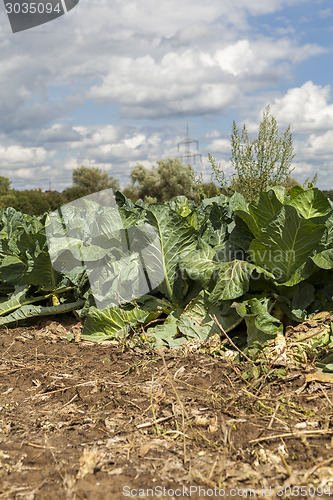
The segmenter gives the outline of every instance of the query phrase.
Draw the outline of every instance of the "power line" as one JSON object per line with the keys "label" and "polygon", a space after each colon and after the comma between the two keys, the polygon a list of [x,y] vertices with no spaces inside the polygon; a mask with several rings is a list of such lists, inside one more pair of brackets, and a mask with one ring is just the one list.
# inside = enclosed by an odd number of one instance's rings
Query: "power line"
{"label": "power line", "polygon": [[[45,181],[49,182],[50,181],[63,180],[72,179],[72,176],[67,176],[69,177],[64,177],[48,178],[38,179],[38,182],[42,182]],[[37,182],[36,181],[36,179],[19,179],[21,180],[16,180],[11,182],[20,183],[25,183],[29,184]]]}
{"label": "power line", "polygon": [[[22,185],[29,186],[34,185],[36,186],[41,184],[42,183],[48,183],[49,187],[49,190],[51,190],[51,183],[62,181],[72,180],[72,176],[66,176],[62,177],[49,177],[40,179],[19,179],[11,181],[13,185]],[[107,173],[113,177],[118,175],[119,176],[122,174],[126,174],[126,172],[122,171],[112,171],[111,174]]]}
{"label": "power line", "polygon": [[186,135],[185,140],[178,143],[178,151],[180,150],[180,146],[185,146],[185,152],[181,155],[180,156],[181,159],[185,159],[187,161],[193,159],[194,163],[196,162],[196,157],[200,157],[200,163],[202,160],[202,155],[198,153],[193,153],[191,149],[191,144],[196,143],[197,151],[199,148],[199,144],[197,140],[192,140],[189,135],[189,130],[188,125],[187,123],[186,130]]}

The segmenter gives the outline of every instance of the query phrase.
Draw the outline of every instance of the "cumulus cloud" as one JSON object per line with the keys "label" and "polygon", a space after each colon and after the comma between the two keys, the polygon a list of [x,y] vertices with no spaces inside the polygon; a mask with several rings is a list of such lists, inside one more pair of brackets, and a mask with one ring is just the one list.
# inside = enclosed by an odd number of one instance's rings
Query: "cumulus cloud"
{"label": "cumulus cloud", "polygon": [[281,98],[275,100],[271,107],[273,113],[278,119],[281,124],[291,124],[292,129],[296,132],[306,132],[314,130],[324,130],[328,128],[333,128],[333,104],[329,103],[331,96],[331,88],[329,85],[323,86],[314,84],[312,81],[308,81],[300,87],[289,89],[287,93]]}
{"label": "cumulus cloud", "polygon": [[[241,105],[245,108],[250,95],[253,108],[252,95],[269,85],[272,89],[290,77],[296,64],[322,52],[323,48],[313,43],[302,43],[287,32],[266,36],[251,26],[252,17],[281,11],[286,7],[305,3],[309,0],[235,0],[231,3],[218,0],[196,0],[170,1],[134,0],[127,4],[120,0],[92,0],[81,3],[67,15],[31,31],[11,35],[6,17],[0,17],[0,29],[9,35],[0,41],[1,60],[0,77],[0,123],[3,134],[0,167],[9,159],[9,147],[15,147],[12,173],[22,176],[24,150],[27,179],[44,168],[47,173],[51,165],[59,177],[84,164],[102,168],[123,178],[138,161],[150,166],[159,159],[177,155],[176,144],[180,118],[186,122],[189,117],[208,119],[226,114]],[[227,142],[222,135],[205,139],[204,146],[214,153],[226,154]],[[322,88],[318,92],[327,104],[329,97]],[[95,110],[93,117],[84,108]],[[107,117],[107,107],[115,107]],[[206,130],[214,127],[207,122]]]}
{"label": "cumulus cloud", "polygon": [[[81,166],[101,168],[119,180],[123,186],[128,182],[130,172],[135,165],[140,163],[149,168],[159,160],[177,156],[176,139],[171,140],[166,133],[162,134],[144,127],[125,127],[109,125],[95,127],[91,126],[74,127],[73,132],[77,134],[78,138],[70,143],[68,149],[69,151],[65,158],[55,158],[53,162],[59,177],[59,186],[64,187],[60,177],[65,176],[68,184],[68,174],[74,169]],[[60,174],[62,170],[66,174]]]}
{"label": "cumulus cloud", "polygon": [[330,85],[316,85],[312,81],[308,81],[301,86],[289,89],[284,96],[275,99],[271,107],[272,114],[276,117],[279,125],[284,126],[290,124],[294,139],[294,144],[296,156],[293,164],[295,168],[293,176],[302,181],[309,177],[312,178],[316,172],[319,177],[318,186],[325,190],[333,185],[333,175],[331,159],[333,152],[333,108]]}
{"label": "cumulus cloud", "polygon": [[28,180],[31,179],[42,178],[46,176],[51,176],[52,168],[51,163],[55,155],[55,151],[48,151],[41,147],[24,147],[17,145],[7,146],[9,147],[0,146],[0,175],[7,177],[12,181],[20,188],[24,187]]}
{"label": "cumulus cloud", "polygon": [[75,127],[72,127],[67,124],[60,123],[56,123],[48,127],[42,129],[39,133],[37,139],[41,142],[45,143],[50,146],[55,143],[57,144],[57,147],[70,147],[78,141],[80,141],[81,136],[78,130],[75,129]]}
{"label": "cumulus cloud", "polygon": [[230,143],[230,139],[223,138],[219,137],[215,137],[214,140],[207,145],[207,149],[212,153],[210,154],[228,154],[230,155],[231,148]]}
{"label": "cumulus cloud", "polygon": [[[245,38],[238,40],[240,33],[230,26],[245,30],[248,26],[239,27],[239,19],[245,19],[249,10],[251,14],[266,13],[297,2],[272,1],[251,3],[239,0],[231,6],[217,0],[202,2],[185,1],[180,4],[174,0],[157,4],[151,0],[146,0],[139,3],[106,2],[83,4],[61,20],[55,21],[59,30],[43,36],[42,28],[36,31],[36,38],[18,35],[26,44],[27,51],[23,54],[15,54],[16,47],[10,46],[3,60],[3,82],[11,82],[10,87],[0,86],[1,94],[7,106],[9,93],[18,115],[26,113],[24,124],[29,119],[39,127],[43,124],[43,108],[49,109],[51,120],[71,110],[69,102],[50,102],[48,91],[50,85],[68,85],[67,94],[79,85],[81,91],[87,89],[86,97],[95,99],[97,103],[116,102],[122,107],[123,116],[141,118],[146,114],[150,117],[180,113],[195,113],[204,114],[214,109],[223,109],[238,98],[253,75],[258,86],[259,76],[265,79],[270,74],[275,81],[282,75],[281,65],[283,61],[296,62],[317,53],[320,49],[314,45],[298,46],[287,38],[275,39],[260,37],[255,40]],[[22,108],[23,103],[31,102],[36,94],[43,99],[38,105]],[[238,77],[245,74],[247,82],[242,82]],[[21,92],[10,92],[13,86]],[[81,105],[77,99],[72,105]],[[225,97],[219,96],[220,90]]]}
{"label": "cumulus cloud", "polygon": [[159,118],[165,116],[179,114],[205,114],[222,108],[228,105],[240,94],[235,82],[227,81],[223,82],[223,77],[217,65],[213,69],[206,61],[205,54],[190,49],[183,52],[168,52],[159,60],[148,55],[134,59],[129,57],[114,57],[109,61],[110,72],[102,78],[102,83],[93,86],[87,93],[87,97],[96,100],[100,105],[116,101],[121,107],[123,116]]}
{"label": "cumulus cloud", "polygon": [[48,151],[41,147],[35,147],[25,148],[21,146],[15,145],[6,147],[0,146],[0,168],[14,167],[15,168],[22,167],[28,164],[38,166],[42,165],[53,157],[56,152]]}
{"label": "cumulus cloud", "polygon": [[141,57],[117,56],[110,57],[107,73],[102,77],[101,82],[92,86],[87,93],[87,97],[93,99],[100,105],[116,101],[121,107],[123,116],[135,118],[151,118],[179,114],[207,114],[224,110],[238,99],[252,84],[252,88],[262,86],[260,79],[277,81],[286,68],[286,62],[295,63],[321,52],[324,50],[315,45],[298,46],[287,39],[274,40],[270,38],[262,38],[255,41],[244,39],[212,51],[192,49],[167,52],[161,56],[145,55]]}
{"label": "cumulus cloud", "polygon": [[333,151],[333,130],[329,130],[321,135],[311,134],[309,136],[306,147],[306,152],[312,156],[319,155],[327,158],[332,157]]}

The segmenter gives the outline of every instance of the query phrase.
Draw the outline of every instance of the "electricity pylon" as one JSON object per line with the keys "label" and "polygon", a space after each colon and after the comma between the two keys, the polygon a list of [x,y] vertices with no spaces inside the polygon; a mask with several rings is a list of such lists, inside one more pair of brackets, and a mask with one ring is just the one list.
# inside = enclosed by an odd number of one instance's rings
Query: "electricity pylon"
{"label": "electricity pylon", "polygon": [[189,135],[189,131],[187,123],[186,130],[186,135],[185,140],[178,143],[178,153],[180,150],[180,146],[184,146],[185,150],[183,154],[178,157],[181,159],[185,159],[186,163],[191,164],[191,160],[193,159],[193,162],[196,163],[196,158],[199,157],[201,163],[202,159],[202,155],[198,153],[194,153],[191,149],[191,144],[196,143],[196,147],[197,151],[199,149],[199,145],[197,140],[192,140]]}

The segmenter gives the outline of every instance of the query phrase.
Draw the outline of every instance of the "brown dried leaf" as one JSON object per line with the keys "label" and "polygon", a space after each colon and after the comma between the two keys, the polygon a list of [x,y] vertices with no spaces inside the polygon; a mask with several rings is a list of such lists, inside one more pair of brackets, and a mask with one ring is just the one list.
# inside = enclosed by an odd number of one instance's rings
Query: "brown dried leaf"
{"label": "brown dried leaf", "polygon": [[333,385],[333,374],[324,373],[320,371],[316,371],[316,372],[309,373],[305,375],[306,382],[318,381],[319,382],[325,382],[332,383]]}

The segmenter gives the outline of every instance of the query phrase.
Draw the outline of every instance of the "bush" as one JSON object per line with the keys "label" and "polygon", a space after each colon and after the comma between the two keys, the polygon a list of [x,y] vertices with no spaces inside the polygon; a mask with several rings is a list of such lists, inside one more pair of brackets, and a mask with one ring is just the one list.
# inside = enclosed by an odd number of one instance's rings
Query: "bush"
{"label": "bush", "polygon": [[241,193],[248,202],[252,201],[259,193],[264,191],[270,186],[279,185],[283,185],[287,186],[292,171],[291,164],[294,157],[293,141],[289,125],[282,138],[279,134],[276,118],[270,115],[270,107],[267,106],[263,114],[263,119],[259,126],[258,135],[257,139],[250,141],[246,127],[244,123],[241,134],[237,127],[235,121],[233,123],[231,139],[231,163],[234,168],[236,173],[227,181],[220,164],[216,163],[215,159],[209,154],[209,159],[211,163],[215,177],[224,191],[231,195],[235,192]]}

